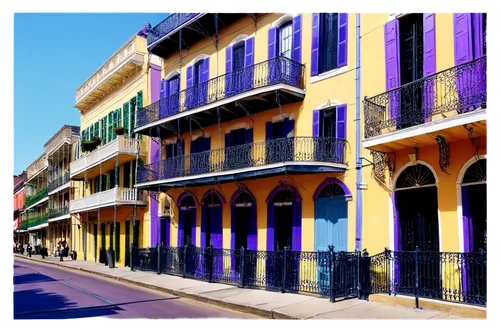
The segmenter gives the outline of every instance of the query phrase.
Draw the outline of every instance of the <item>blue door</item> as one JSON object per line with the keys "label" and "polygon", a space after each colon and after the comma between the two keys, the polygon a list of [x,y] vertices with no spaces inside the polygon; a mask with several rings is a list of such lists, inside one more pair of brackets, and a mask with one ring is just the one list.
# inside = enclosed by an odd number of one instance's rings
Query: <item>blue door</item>
{"label": "blue door", "polygon": [[[328,250],[328,246],[333,245],[336,252],[341,251],[347,251],[347,203],[344,196],[321,197],[315,200],[315,236],[314,251],[319,251],[318,260],[318,280],[321,293],[329,293],[329,266],[328,257],[326,254]],[[320,253],[324,251],[324,256]]]}

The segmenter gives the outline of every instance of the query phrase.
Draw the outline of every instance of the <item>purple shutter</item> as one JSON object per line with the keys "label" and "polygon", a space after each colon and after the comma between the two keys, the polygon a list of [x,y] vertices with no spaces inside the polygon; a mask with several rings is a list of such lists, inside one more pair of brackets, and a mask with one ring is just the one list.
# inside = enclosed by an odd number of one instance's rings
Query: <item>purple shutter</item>
{"label": "purple shutter", "polygon": [[203,60],[203,62],[201,67],[200,80],[200,86],[198,94],[199,94],[200,104],[205,104],[207,100],[208,94],[209,81],[210,58],[208,57]]}
{"label": "purple shutter", "polygon": [[193,154],[197,152],[197,148],[199,139],[195,140],[194,140],[190,142],[190,154]]}
{"label": "purple shutter", "polygon": [[336,132],[337,138],[345,140],[346,138],[346,128],[345,124],[346,118],[346,112],[347,108],[346,104],[337,107],[336,118]]}
{"label": "purple shutter", "polygon": [[188,66],[186,70],[186,86],[187,88],[185,94],[184,109],[190,109],[194,107],[195,102],[195,98],[194,89],[190,87],[194,86],[193,85],[193,68],[192,66]]}
{"label": "purple shutter", "polygon": [[276,58],[277,54],[277,28],[273,27],[268,30],[268,59]]}
{"label": "purple shutter", "polygon": [[459,14],[454,14],[454,28],[455,42],[454,46],[455,60],[455,65],[459,65],[467,62],[473,60],[472,54],[471,21],[471,13],[461,13]]}
{"label": "purple shutter", "polygon": [[266,122],[266,134],[265,132],[266,137],[266,141],[274,139],[273,138],[273,123],[271,122]]}
{"label": "purple shutter", "polygon": [[301,63],[301,27],[302,15],[300,14],[293,18],[293,38],[292,45],[293,49],[292,56],[292,60],[296,61],[300,63]]}
{"label": "purple shutter", "polygon": [[160,95],[160,99],[162,99],[168,96],[167,89],[168,85],[168,81],[166,80],[161,80]]}
{"label": "purple shutter", "polygon": [[313,137],[317,137],[319,136],[320,128],[320,110],[316,109],[318,110],[313,110],[313,114],[312,129]]}
{"label": "purple shutter", "polygon": [[462,186],[461,190],[462,198],[462,203],[463,227],[464,252],[473,252],[474,248],[472,233],[473,232],[472,225],[472,220],[470,202],[468,196],[468,192],[469,186]]}
{"label": "purple shutter", "polygon": [[319,52],[319,32],[320,18],[320,14],[318,13],[313,13],[312,16],[312,39],[311,62],[311,76],[314,76],[318,75]]}
{"label": "purple shutter", "polygon": [[[472,27],[472,17],[471,13],[461,13],[459,14],[454,14],[454,37],[455,65],[458,66],[473,60]],[[462,113],[467,111],[472,107],[473,102],[471,97],[476,93],[471,88],[471,78],[472,74],[470,70],[464,71],[457,71],[456,83],[459,100],[458,112]]]}
{"label": "purple shutter", "polygon": [[252,202],[251,210],[250,215],[250,219],[248,229],[247,244],[247,248],[250,250],[257,250],[257,217],[256,202]]}
{"label": "purple shutter", "polygon": [[186,73],[187,78],[186,79],[186,83],[187,87],[192,87],[193,85],[193,68],[192,66],[188,66],[186,70],[187,75]]}
{"label": "purple shutter", "polygon": [[[214,248],[218,248],[218,249],[222,248],[222,206],[208,207],[208,205],[204,205],[206,210],[205,216],[210,215],[210,230],[206,230],[206,220],[204,221],[205,227],[205,232],[210,232],[210,239],[209,239],[212,244]],[[207,243],[206,246],[210,246]],[[204,242],[203,238],[201,241]]]}
{"label": "purple shutter", "polygon": [[[435,13],[423,13],[423,29],[424,39],[423,43],[424,53],[424,59],[423,66],[424,76],[429,76],[435,74],[436,70],[436,54],[435,50],[436,46],[435,39]],[[435,89],[433,80],[426,80],[424,84],[423,108],[425,121],[427,122],[431,121],[432,110],[434,106],[434,93]]]}
{"label": "purple shutter", "polygon": [[[268,59],[273,59],[277,57],[277,39],[278,29],[274,27],[268,30]],[[280,78],[279,59],[274,59],[276,60],[268,61],[268,84],[275,84],[280,82]]]}
{"label": "purple shutter", "polygon": [[201,222],[200,243],[200,247],[204,248],[208,246],[210,244],[206,244],[206,233],[209,232],[206,227],[207,227],[207,220],[209,212],[209,208],[206,204],[202,204],[202,217]]}
{"label": "purple shutter", "polygon": [[295,200],[292,204],[292,238],[291,251],[301,251],[301,233],[302,211],[302,201]]}
{"label": "purple shutter", "polygon": [[[400,71],[399,48],[399,21],[395,19],[385,23],[385,49],[386,71],[386,87],[387,91],[400,87]],[[400,117],[399,99],[399,91],[395,90],[388,95],[389,100],[390,116],[397,123]]]}
{"label": "purple shutter", "polygon": [[179,215],[178,234],[178,247],[185,245],[186,244],[183,244],[184,235],[185,215],[184,211],[179,207]]}
{"label": "purple shutter", "polygon": [[252,143],[253,141],[253,128],[250,128],[245,131],[246,139],[246,143]]}
{"label": "purple shutter", "polygon": [[483,54],[483,32],[482,34],[483,28],[482,13],[472,13],[471,16],[471,20],[473,29],[473,42],[474,40],[473,47],[473,58],[476,59],[482,56]]}
{"label": "purple shutter", "polygon": [[243,86],[245,90],[249,90],[253,87],[254,57],[254,37],[250,37],[245,42],[245,58],[244,62],[245,68],[243,74]]}
{"label": "purple shutter", "polygon": [[435,74],[436,70],[436,54],[435,50],[436,46],[435,39],[435,13],[423,13],[423,29],[424,39],[423,43],[424,53],[424,62],[423,64],[424,76]]}
{"label": "purple shutter", "polygon": [[245,58],[244,63],[245,67],[252,66],[254,63],[254,37],[250,37],[252,38],[248,38],[245,42]]}
{"label": "purple shutter", "polygon": [[289,128],[289,120],[288,118],[284,118],[282,123],[281,126],[281,134],[280,132],[281,138],[286,138],[288,134]]}
{"label": "purple shutter", "polygon": [[201,64],[200,82],[205,82],[209,80],[209,64],[210,58],[208,57],[204,59],[202,65]]}
{"label": "purple shutter", "polygon": [[269,251],[274,251],[275,247],[274,236],[274,206],[272,200],[270,200],[267,204],[267,226],[266,231],[267,229],[266,250]]}
{"label": "purple shutter", "polygon": [[294,123],[295,123],[294,119],[290,119],[289,122],[288,127],[288,131],[287,136],[291,133],[290,137],[293,137],[294,131]]}
{"label": "purple shutter", "polygon": [[226,62],[225,73],[226,71],[225,78],[225,96],[231,96],[232,94],[232,77],[230,73],[232,72],[233,52],[232,46],[227,46],[226,49]]}
{"label": "purple shutter", "polygon": [[338,30],[337,65],[338,68],[347,65],[347,41],[348,29],[347,31],[348,25],[348,13],[338,13]]}

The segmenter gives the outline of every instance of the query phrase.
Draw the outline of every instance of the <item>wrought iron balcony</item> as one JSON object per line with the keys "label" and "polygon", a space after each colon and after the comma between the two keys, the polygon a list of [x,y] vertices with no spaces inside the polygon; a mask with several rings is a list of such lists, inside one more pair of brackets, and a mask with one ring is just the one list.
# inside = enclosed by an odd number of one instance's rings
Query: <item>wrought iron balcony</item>
{"label": "wrought iron balcony", "polygon": [[203,14],[197,13],[172,13],[157,25],[148,31],[147,42],[148,46],[154,43],[164,36],[166,36],[170,34],[187,22],[191,20],[197,16]]}
{"label": "wrought iron balcony", "polygon": [[62,175],[56,179],[48,183],[48,191],[50,192],[70,182],[70,176],[69,172],[66,172],[66,173]]}
{"label": "wrought iron balcony", "polygon": [[251,143],[175,157],[144,166],[138,168],[137,183],[142,183],[146,182],[207,174],[255,167],[268,166],[272,168],[288,162],[320,162],[334,164],[344,164],[345,140],[329,137],[292,137]]}
{"label": "wrought iron balcony", "polygon": [[43,224],[47,222],[48,218],[48,214],[45,214],[43,215],[31,218],[27,220],[27,227],[29,228],[33,228]]}
{"label": "wrought iron balcony", "polygon": [[48,218],[55,218],[69,214],[69,206],[61,206],[63,207],[49,208]]}
{"label": "wrought iron balcony", "polygon": [[[137,114],[136,131],[148,135],[146,128],[152,128],[147,125],[173,116],[183,112],[191,110],[220,101],[227,100],[231,102],[230,98],[254,90],[256,94],[269,94],[269,90],[258,92],[258,88],[274,86],[280,84],[300,89],[303,95],[305,66],[284,56],[280,56],[236,71],[230,72],[184,90],[176,94],[166,97],[139,110]],[[276,96],[272,95],[271,102],[256,106],[260,111],[277,107]],[[280,104],[286,104],[285,100]]]}
{"label": "wrought iron balcony", "polygon": [[440,72],[364,100],[365,132],[365,139],[419,125],[458,114],[465,114],[486,108],[486,55],[470,62]]}
{"label": "wrought iron balcony", "polygon": [[124,188],[116,187],[106,191],[100,192],[84,197],[70,201],[70,212],[73,213],[92,210],[117,205],[133,205],[137,202],[137,205],[148,205],[144,198],[142,190],[138,190],[134,188]]}
{"label": "wrought iron balcony", "polygon": [[43,188],[32,196],[26,196],[25,201],[25,206],[28,207],[29,207],[34,204],[48,196],[48,190],[47,188]]}

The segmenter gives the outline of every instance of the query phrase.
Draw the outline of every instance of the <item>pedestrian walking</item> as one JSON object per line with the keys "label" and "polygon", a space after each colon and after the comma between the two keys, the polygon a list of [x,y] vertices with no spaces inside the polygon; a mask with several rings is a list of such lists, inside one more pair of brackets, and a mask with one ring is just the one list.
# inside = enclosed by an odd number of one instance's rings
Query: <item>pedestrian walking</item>
{"label": "pedestrian walking", "polygon": [[63,244],[60,240],[58,244],[58,250],[61,263],[63,260]]}

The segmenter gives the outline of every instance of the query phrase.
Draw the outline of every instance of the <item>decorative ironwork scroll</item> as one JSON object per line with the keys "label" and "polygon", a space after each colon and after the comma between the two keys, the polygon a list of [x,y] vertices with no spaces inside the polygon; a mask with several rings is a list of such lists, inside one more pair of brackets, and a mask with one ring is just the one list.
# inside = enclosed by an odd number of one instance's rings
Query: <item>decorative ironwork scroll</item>
{"label": "decorative ironwork scroll", "polygon": [[439,135],[435,138],[439,146],[439,155],[440,153],[439,160],[439,164],[442,171],[449,175],[449,173],[444,169],[449,167],[450,163],[449,143],[447,143],[445,137]]}
{"label": "decorative ironwork scroll", "polygon": [[386,179],[385,173],[386,167],[386,153],[375,151],[371,151],[370,154],[372,155],[373,159],[373,173],[376,180],[382,183],[385,183]]}

